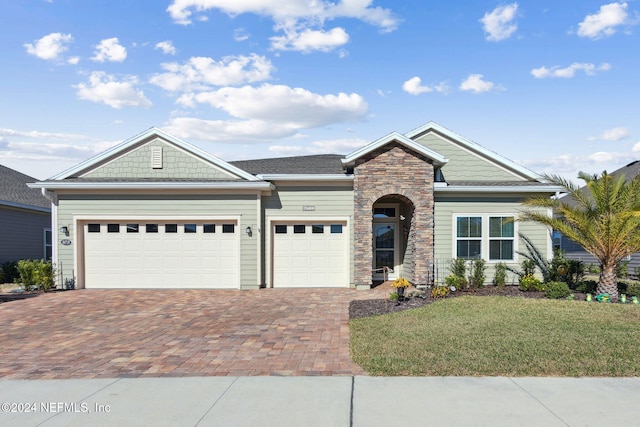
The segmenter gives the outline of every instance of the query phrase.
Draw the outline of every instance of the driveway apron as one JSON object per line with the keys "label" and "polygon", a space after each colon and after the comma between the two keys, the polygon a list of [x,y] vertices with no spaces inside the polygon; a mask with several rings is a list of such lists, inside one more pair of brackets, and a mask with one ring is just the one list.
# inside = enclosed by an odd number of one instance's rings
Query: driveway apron
{"label": "driveway apron", "polygon": [[28,299],[0,304],[0,339],[3,355],[0,359],[0,377],[14,379],[107,378],[114,377],[295,375],[361,375],[365,373],[350,359],[349,346],[348,305],[351,300],[373,298],[372,293],[347,289],[263,289],[254,291],[194,290],[81,290],[44,294]]}

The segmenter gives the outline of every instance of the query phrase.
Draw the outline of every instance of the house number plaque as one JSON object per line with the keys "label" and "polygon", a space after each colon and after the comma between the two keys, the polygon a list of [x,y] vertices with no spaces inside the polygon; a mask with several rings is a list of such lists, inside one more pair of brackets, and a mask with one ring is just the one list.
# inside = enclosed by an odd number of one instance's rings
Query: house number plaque
{"label": "house number plaque", "polygon": [[68,239],[64,239],[60,241],[61,244],[66,246],[71,245],[72,241]]}

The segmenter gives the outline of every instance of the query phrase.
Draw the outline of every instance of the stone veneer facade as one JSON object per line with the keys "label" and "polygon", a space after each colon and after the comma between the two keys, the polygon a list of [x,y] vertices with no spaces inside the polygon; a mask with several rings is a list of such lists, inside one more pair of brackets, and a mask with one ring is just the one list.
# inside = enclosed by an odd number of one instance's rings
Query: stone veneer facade
{"label": "stone veneer facade", "polygon": [[405,277],[415,285],[426,283],[427,278],[432,274],[434,253],[434,198],[433,194],[434,168],[431,160],[397,143],[392,142],[357,159],[354,166],[354,281],[356,285],[372,285],[373,260],[372,211],[374,203],[381,198],[387,196],[395,197],[413,209],[407,243],[412,254],[412,277]]}

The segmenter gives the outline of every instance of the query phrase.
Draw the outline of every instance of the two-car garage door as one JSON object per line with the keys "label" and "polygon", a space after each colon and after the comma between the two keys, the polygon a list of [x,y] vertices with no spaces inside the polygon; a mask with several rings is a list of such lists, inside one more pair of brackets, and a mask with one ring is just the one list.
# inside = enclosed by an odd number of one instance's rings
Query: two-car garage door
{"label": "two-car garage door", "polygon": [[238,225],[236,220],[192,220],[180,221],[134,220],[116,221],[89,221],[83,224],[84,232],[84,275],[86,288],[239,288],[239,244]]}
{"label": "two-car garage door", "polygon": [[349,287],[349,235],[346,221],[315,221],[311,222],[295,221],[273,222],[271,227],[272,251],[272,278],[274,287]]}

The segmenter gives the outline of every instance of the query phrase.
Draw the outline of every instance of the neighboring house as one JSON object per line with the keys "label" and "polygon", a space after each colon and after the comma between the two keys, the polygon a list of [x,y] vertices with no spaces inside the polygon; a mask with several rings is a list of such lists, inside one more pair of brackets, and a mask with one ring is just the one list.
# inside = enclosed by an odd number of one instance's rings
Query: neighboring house
{"label": "neighboring house", "polygon": [[[583,261],[587,265],[592,264],[599,268],[599,261],[589,253],[582,248],[582,246],[563,235],[560,232],[554,231],[553,236],[554,247],[560,249],[565,253],[565,258]],[[640,161],[636,160],[609,174],[616,176],[624,176],[627,181],[633,179],[640,174]],[[627,269],[629,274],[634,274],[636,269],[640,267],[640,253],[635,253],[625,259],[628,261]],[[586,191],[584,186],[580,191]]]}
{"label": "neighboring house", "polygon": [[[324,155],[226,162],[160,130],[151,129],[33,187],[45,189],[54,201],[55,242],[54,259],[67,279],[75,271],[79,288],[229,288],[252,289],[263,287],[366,287],[383,278],[383,268],[389,268],[388,278],[403,276],[416,285],[432,282],[438,261],[458,257],[486,259],[489,267],[497,262],[518,263],[518,233],[525,234],[550,255],[552,251],[550,232],[538,224],[512,222],[525,198],[538,195],[550,196],[560,189],[541,182],[535,173],[432,122],[406,134],[392,133],[345,156]],[[492,268],[487,271],[488,280],[492,279]]]}
{"label": "neighboring house", "polygon": [[36,179],[1,165],[0,167],[0,265],[6,262],[24,259],[50,259],[52,254],[51,223],[51,202],[42,195],[40,190],[31,188],[26,185],[37,181]]}

